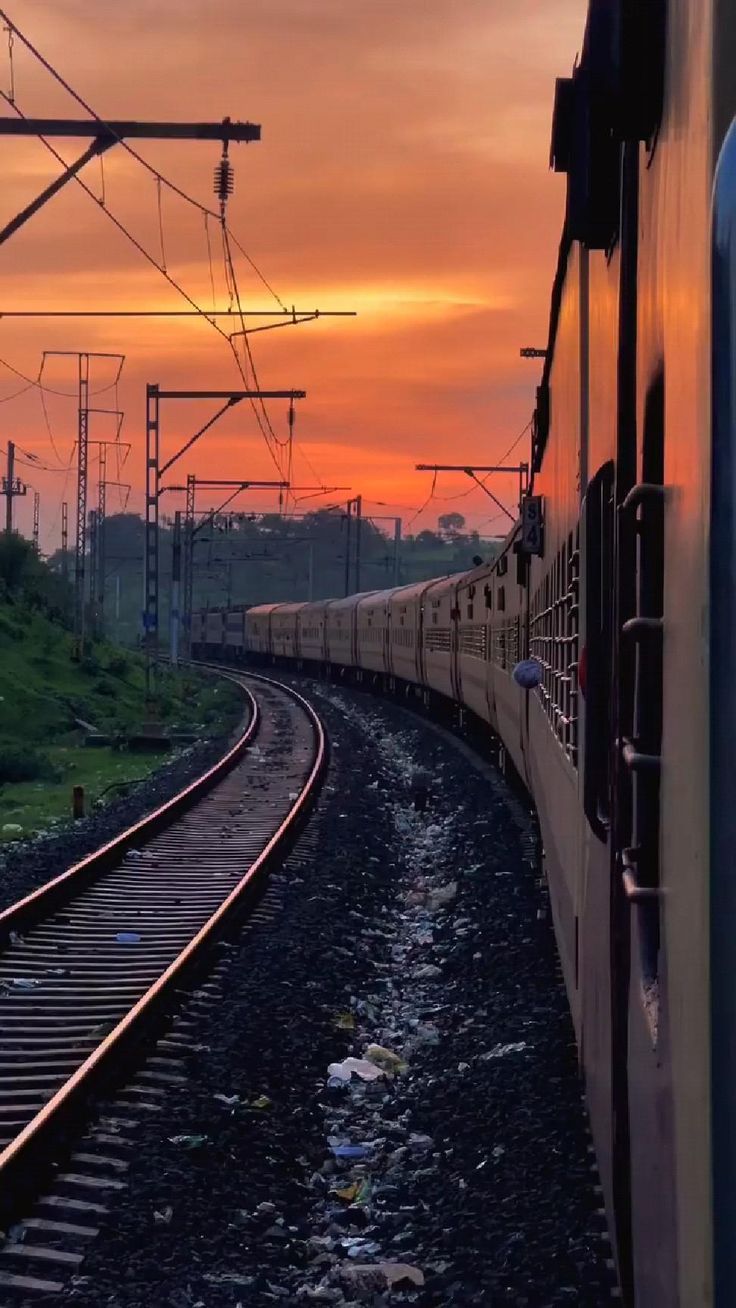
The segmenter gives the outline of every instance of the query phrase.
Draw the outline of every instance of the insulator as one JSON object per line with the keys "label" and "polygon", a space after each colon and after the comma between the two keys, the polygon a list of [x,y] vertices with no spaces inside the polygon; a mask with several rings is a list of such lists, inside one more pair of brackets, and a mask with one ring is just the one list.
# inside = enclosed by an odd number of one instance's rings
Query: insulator
{"label": "insulator", "polygon": [[215,168],[214,173],[214,188],[215,194],[221,203],[225,203],[233,191],[234,185],[234,173],[232,165],[227,156],[223,156]]}

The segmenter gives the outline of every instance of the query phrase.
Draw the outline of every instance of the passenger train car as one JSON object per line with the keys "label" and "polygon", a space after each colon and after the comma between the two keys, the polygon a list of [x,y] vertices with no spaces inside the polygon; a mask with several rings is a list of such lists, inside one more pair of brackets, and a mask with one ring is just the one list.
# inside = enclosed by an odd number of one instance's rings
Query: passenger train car
{"label": "passenger train car", "polygon": [[[639,1308],[732,1308],[736,1303],[736,808],[732,785],[736,711],[736,108],[736,0],[591,0],[580,59],[556,87],[551,164],[567,177],[567,209],[552,293],[549,338],[533,424],[532,481],[521,518],[496,561],[465,574],[340,600],[251,608],[241,636],[240,615],[201,616],[197,653],[286,658],[462,705],[499,738],[538,808],[554,921],[585,1080],[604,1193],[615,1241],[624,1302]],[[513,679],[515,665],[530,657],[542,668],[540,685],[527,692]]]}

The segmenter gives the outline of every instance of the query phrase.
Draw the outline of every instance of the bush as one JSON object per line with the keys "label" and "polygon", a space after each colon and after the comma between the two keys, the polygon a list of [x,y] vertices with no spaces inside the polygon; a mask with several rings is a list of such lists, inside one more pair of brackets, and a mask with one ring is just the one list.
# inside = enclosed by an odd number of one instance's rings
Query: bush
{"label": "bush", "polygon": [[0,741],[0,784],[25,782],[42,779],[53,780],[56,776],[56,771],[46,755],[29,747]]}
{"label": "bush", "polygon": [[107,671],[114,676],[123,677],[128,671],[130,667],[130,661],[124,654],[115,654],[109,660],[107,666]]}

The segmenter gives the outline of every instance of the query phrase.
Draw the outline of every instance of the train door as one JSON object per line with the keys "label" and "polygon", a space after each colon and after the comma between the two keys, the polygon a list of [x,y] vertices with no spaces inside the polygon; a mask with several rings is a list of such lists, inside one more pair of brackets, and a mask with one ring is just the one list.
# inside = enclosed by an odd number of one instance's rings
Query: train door
{"label": "train door", "polygon": [[578,676],[578,712],[582,725],[580,740],[580,802],[582,810],[581,861],[583,872],[579,912],[577,976],[581,1005],[581,1048],[601,1179],[609,1208],[613,1208],[611,973],[611,827],[614,559],[615,493],[615,463],[609,459],[590,479],[583,501],[580,526],[580,609],[581,657]]}

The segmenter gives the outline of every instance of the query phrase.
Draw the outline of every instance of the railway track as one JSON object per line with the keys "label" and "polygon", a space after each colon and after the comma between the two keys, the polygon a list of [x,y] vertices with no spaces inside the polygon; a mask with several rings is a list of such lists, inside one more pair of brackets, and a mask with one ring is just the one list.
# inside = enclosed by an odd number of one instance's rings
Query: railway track
{"label": "railway track", "polygon": [[277,681],[245,674],[232,678],[243,686],[250,710],[248,726],[226,756],[178,796],[65,873],[0,915],[0,1227],[27,1220],[20,1239],[0,1251],[0,1289],[20,1291],[42,1288],[33,1271],[35,1257],[47,1270],[54,1252],[36,1239],[45,1232],[53,1246],[55,1233],[80,1221],[68,1212],[94,1210],[100,1182],[94,1158],[72,1154],[72,1199],[39,1216],[27,1216],[50,1175],[63,1179],[51,1166],[68,1154],[98,1094],[124,1083],[181,1002],[182,989],[204,965],[211,945],[253,906],[265,887],[271,866],[283,857],[315,798],[326,759],[326,737],[316,713],[304,699]]}

